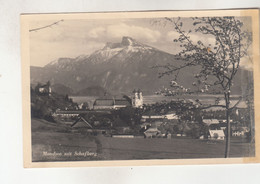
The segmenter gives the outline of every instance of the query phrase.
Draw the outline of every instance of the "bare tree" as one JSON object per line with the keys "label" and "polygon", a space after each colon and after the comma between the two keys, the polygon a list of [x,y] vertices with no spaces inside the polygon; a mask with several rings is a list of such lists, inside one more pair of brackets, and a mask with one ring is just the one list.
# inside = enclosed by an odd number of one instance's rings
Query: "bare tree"
{"label": "bare tree", "polygon": [[[233,108],[237,106],[241,99],[233,106],[230,105],[231,90],[234,80],[235,75],[236,75],[241,63],[241,58],[245,57],[248,53],[248,50],[251,43],[251,34],[248,32],[242,29],[243,24],[242,21],[234,17],[197,17],[191,18],[193,23],[190,27],[193,27],[193,30],[184,30],[182,21],[180,18],[176,19],[172,18],[165,18],[166,22],[171,24],[179,35],[179,38],[172,40],[179,44],[183,49],[178,55],[184,63],[179,66],[168,64],[164,66],[157,66],[164,69],[160,76],[169,75],[175,75],[176,81],[180,70],[181,70],[187,67],[195,66],[199,66],[200,70],[194,77],[196,79],[193,85],[198,87],[198,92],[206,92],[212,87],[219,89],[222,94],[225,101],[225,105],[219,105],[219,98],[215,104],[204,108],[213,107],[221,107],[225,109],[226,113],[227,130],[226,139],[225,157],[229,157],[230,147],[230,114]],[[201,41],[194,42],[191,36],[193,34],[201,34],[206,37],[214,39],[214,43],[204,43]],[[177,83],[173,81],[174,86],[176,87]],[[188,91],[186,88],[182,91]]]}

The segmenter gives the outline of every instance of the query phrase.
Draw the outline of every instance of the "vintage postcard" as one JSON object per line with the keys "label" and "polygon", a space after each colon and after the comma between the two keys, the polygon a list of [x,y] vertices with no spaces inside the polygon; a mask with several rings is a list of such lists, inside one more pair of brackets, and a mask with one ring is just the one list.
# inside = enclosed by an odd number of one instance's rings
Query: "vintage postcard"
{"label": "vintage postcard", "polygon": [[195,164],[246,163],[259,162],[259,113],[259,78],[259,9],[245,9],[239,10],[190,11],[119,12],[93,13],[43,14],[21,14],[21,45],[22,67],[23,106],[24,167],[60,167],[83,166],[117,166]]}

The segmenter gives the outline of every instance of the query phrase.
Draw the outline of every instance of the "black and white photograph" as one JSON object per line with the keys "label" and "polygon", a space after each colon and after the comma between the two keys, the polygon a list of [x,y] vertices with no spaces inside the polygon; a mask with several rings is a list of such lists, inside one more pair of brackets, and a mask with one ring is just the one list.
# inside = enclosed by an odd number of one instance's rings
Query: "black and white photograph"
{"label": "black and white photograph", "polygon": [[81,16],[73,14],[21,15],[22,42],[23,70],[24,104],[24,153],[31,163],[46,163],[87,162],[117,161],[190,160],[238,159],[256,158],[256,146],[255,95],[256,91],[254,81],[257,72],[255,50],[259,43],[254,40],[260,28],[254,28],[254,21],[259,19],[253,16],[254,10],[233,10],[235,11],[181,12],[128,12],[106,13],[86,13]]}

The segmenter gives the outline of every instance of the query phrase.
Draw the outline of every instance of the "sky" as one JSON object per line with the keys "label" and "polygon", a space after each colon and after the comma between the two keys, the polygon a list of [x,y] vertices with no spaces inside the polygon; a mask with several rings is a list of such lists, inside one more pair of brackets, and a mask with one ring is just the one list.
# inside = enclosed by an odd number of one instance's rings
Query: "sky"
{"label": "sky", "polygon": [[[66,20],[61,22],[57,25],[55,25],[50,28],[41,29],[36,32],[30,32],[30,41],[31,65],[38,66],[43,66],[52,61],[60,57],[76,57],[80,55],[86,55],[90,54],[96,50],[103,48],[107,42],[121,42],[122,36],[128,36],[142,43],[173,53],[175,52],[171,37],[173,34],[169,28],[163,28],[159,25],[153,25],[150,19],[117,19],[115,20]],[[30,29],[36,28],[51,24],[59,20],[49,20],[51,21],[31,22]]]}
{"label": "sky", "polygon": [[[35,31],[30,32],[30,61],[32,66],[43,66],[59,58],[64,57],[74,58],[81,55],[88,55],[95,51],[104,47],[107,42],[121,42],[123,36],[128,36],[140,42],[172,54],[177,54],[181,49],[178,44],[173,42],[179,35],[171,24],[167,23],[161,19],[146,19],[142,18],[136,19],[129,19],[119,18],[117,19],[99,19],[93,20],[89,19],[75,20],[65,20],[56,25]],[[200,40],[204,43],[209,44],[214,42],[214,38],[192,32],[190,35],[192,40],[196,41]],[[30,22],[30,29],[33,29],[49,25],[60,20],[54,19],[53,20],[43,21],[34,21]],[[184,28],[189,29],[188,25],[192,25],[190,19],[184,19]]]}

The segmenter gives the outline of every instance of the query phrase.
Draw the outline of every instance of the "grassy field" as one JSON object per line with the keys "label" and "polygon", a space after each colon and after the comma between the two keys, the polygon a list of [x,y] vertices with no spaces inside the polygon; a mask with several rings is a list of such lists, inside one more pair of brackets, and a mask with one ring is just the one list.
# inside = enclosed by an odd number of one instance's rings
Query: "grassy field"
{"label": "grassy field", "polygon": [[[212,141],[184,138],[177,138],[167,139],[157,138],[153,139],[135,138],[114,138],[102,136],[92,136],[82,133],[76,133],[71,131],[71,128],[61,124],[59,125],[42,120],[36,119],[32,119],[32,159],[34,162],[41,161],[72,161],[95,160],[116,160],[149,159],[170,159],[193,158],[223,158],[224,156],[225,143],[222,141]],[[247,143],[240,138],[232,138],[231,143],[231,157],[245,157],[254,156],[254,144]]]}

